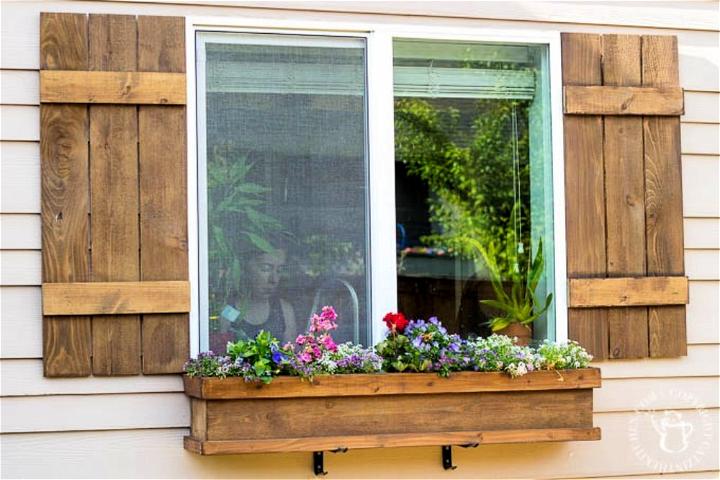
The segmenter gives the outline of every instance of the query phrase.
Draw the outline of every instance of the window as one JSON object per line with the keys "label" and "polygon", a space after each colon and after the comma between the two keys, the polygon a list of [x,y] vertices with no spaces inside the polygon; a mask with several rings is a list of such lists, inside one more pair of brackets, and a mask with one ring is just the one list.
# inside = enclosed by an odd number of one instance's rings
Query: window
{"label": "window", "polygon": [[[488,319],[502,312],[481,306],[480,300],[494,297],[485,256],[494,256],[495,268],[503,277],[527,261],[543,245],[544,275],[536,291],[542,300],[553,288],[553,239],[550,113],[546,46],[415,40],[394,41],[395,183],[397,234],[398,308],[415,319],[431,313],[440,317],[448,329],[459,333],[489,335]],[[535,338],[554,337],[551,311],[534,322]]]}
{"label": "window", "polygon": [[[478,302],[492,296],[487,268],[468,238],[496,247],[499,269],[514,268],[507,252],[510,245],[522,262],[535,254],[542,243],[545,267],[537,296],[556,291],[556,246],[553,240],[553,169],[548,45],[523,42],[454,41],[396,37],[380,49],[374,34],[224,33],[197,31],[198,226],[200,349],[223,349],[226,342],[264,329],[287,341],[306,328],[311,312],[331,303],[342,319],[336,339],[371,344],[382,328],[377,309],[399,309],[414,317],[438,316],[452,332],[487,334],[486,321],[495,313]],[[554,305],[534,325],[535,339],[556,338]],[[393,130],[389,115],[378,115],[377,105],[394,114],[394,143],[378,140]],[[392,79],[380,65],[392,66]]]}
{"label": "window", "polygon": [[263,328],[287,342],[306,329],[311,312],[332,303],[344,320],[336,338],[365,343],[369,341],[367,267],[367,183],[365,97],[365,52],[364,39],[276,35],[204,34],[199,37],[204,68],[204,141],[200,143],[205,200],[203,233],[207,235],[205,261],[207,280],[206,329],[210,348],[222,351],[228,340],[255,335]]}

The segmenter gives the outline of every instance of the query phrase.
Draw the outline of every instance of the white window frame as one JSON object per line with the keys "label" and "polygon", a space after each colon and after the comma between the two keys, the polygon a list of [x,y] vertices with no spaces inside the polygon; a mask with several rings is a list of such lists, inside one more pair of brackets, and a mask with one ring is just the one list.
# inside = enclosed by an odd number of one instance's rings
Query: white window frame
{"label": "white window frame", "polygon": [[369,258],[371,321],[372,339],[374,344],[382,339],[385,329],[381,319],[384,314],[397,309],[395,233],[395,208],[383,208],[382,192],[394,191],[394,154],[393,67],[392,44],[394,38],[406,38],[487,42],[503,42],[547,45],[549,50],[551,111],[553,214],[555,258],[555,338],[560,341],[567,340],[567,301],[564,175],[560,33],[554,30],[499,30],[480,27],[433,26],[347,22],[271,19],[246,17],[190,17],[186,18],[188,202],[189,275],[191,287],[190,336],[191,355],[196,356],[201,350],[201,287],[207,288],[207,281],[201,282],[200,255],[202,238],[200,234],[198,185],[199,175],[198,142],[205,126],[198,123],[196,36],[199,31],[341,36],[365,38],[367,47],[367,137],[368,145],[370,254]]}

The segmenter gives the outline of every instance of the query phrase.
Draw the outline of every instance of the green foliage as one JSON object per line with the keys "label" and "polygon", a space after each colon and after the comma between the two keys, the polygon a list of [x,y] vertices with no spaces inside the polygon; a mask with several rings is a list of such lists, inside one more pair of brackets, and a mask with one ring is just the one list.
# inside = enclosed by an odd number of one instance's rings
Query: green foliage
{"label": "green foliage", "polygon": [[[513,168],[514,143],[508,134],[514,109],[519,121],[528,117],[529,102],[510,100],[476,100],[477,111],[470,132],[462,133],[460,112],[453,108],[437,108],[424,99],[399,99],[395,104],[396,159],[406,165],[409,174],[420,177],[428,186],[431,192],[429,201],[430,221],[439,230],[422,239],[430,245],[452,249],[460,255],[477,261],[482,259],[472,240],[477,240],[484,244],[490,243],[501,244],[515,226],[507,222],[515,206]],[[520,185],[529,185],[528,128],[519,128],[517,150],[520,167]],[[524,191],[521,198],[521,230],[523,234],[522,243],[529,244],[529,193]],[[498,267],[504,272],[510,272],[511,262],[501,250],[497,259]]]}
{"label": "green foliage", "polygon": [[273,355],[281,355],[280,350],[279,340],[267,332],[262,329],[254,339],[239,340],[233,343],[228,343],[227,350],[228,355],[233,364],[244,364],[247,371],[246,376],[251,376],[264,383],[269,383],[280,371],[279,362],[276,363],[273,359]]}
{"label": "green foliage", "polygon": [[283,228],[278,220],[262,211],[266,201],[265,196],[270,189],[251,181],[249,177],[254,165],[248,162],[232,144],[216,145],[209,156],[207,170],[208,207],[208,256],[211,291],[211,311],[216,312],[228,299],[237,294],[237,290],[242,280],[241,253],[250,249],[268,253],[273,253],[276,248],[266,239]]}
{"label": "green foliage", "polygon": [[[507,240],[502,246],[505,251],[505,257],[510,263],[510,269],[506,273],[498,264],[497,259],[500,246],[492,242],[484,245],[473,239],[469,240],[482,256],[490,276],[491,284],[497,299],[491,300],[480,300],[483,305],[502,311],[503,315],[492,318],[489,322],[492,331],[499,331],[513,323],[528,325],[545,313],[552,303],[552,293],[547,296],[541,305],[536,295],[536,291],[544,270],[543,244],[540,240],[535,257],[519,254],[515,235],[511,229]],[[506,284],[510,287],[508,293]]]}

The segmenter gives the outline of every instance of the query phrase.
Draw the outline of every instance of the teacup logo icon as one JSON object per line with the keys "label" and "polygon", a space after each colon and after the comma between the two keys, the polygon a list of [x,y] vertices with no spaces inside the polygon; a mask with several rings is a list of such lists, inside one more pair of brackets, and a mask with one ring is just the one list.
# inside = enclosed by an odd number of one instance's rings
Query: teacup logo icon
{"label": "teacup logo icon", "polygon": [[661,415],[655,414],[651,415],[650,419],[653,427],[659,436],[659,446],[664,452],[671,453],[681,453],[687,450],[690,445],[690,439],[694,430],[692,423],[683,420],[682,414],[676,411],[664,411]]}
{"label": "teacup logo icon", "polygon": [[713,459],[709,455],[716,443],[714,439],[715,431],[713,414],[705,409],[702,403],[690,392],[674,388],[666,390],[651,391],[636,404],[635,413],[628,420],[628,445],[638,461],[650,470],[662,473],[678,473],[703,468]]}

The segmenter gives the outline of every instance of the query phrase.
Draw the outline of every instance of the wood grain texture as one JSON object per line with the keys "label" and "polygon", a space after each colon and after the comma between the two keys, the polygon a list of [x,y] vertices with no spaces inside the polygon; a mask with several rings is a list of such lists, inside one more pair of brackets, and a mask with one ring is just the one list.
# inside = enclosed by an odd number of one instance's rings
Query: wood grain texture
{"label": "wood grain texture", "polygon": [[[42,198],[41,202],[43,279],[47,282],[64,282],[87,281],[90,275],[88,231],[89,193],[88,162],[88,115],[86,107],[66,105],[41,106],[41,168]],[[60,319],[46,316],[43,320],[43,344],[44,374],[49,377],[66,376],[88,376],[91,371],[91,326],[89,317],[78,316]],[[50,69],[87,70],[87,21],[85,16],[69,14],[41,14],[40,55],[42,67]]]}
{"label": "wood grain texture", "polygon": [[599,428],[560,428],[556,429],[534,429],[491,431],[472,431],[394,434],[388,434],[301,438],[241,441],[200,441],[190,436],[184,437],[184,448],[195,453],[203,455],[222,455],[256,453],[309,452],[321,450],[329,451],[348,449],[406,447],[477,444],[494,444],[600,440],[601,432]]}
{"label": "wood grain texture", "polygon": [[445,379],[434,374],[365,374],[318,376],[311,382],[303,381],[294,377],[277,377],[270,385],[249,384],[240,378],[230,378],[184,377],[185,394],[195,398],[210,399],[291,398],[394,395],[403,394],[429,394],[463,392],[468,393],[575,389],[596,388],[601,386],[600,370],[593,368],[558,371],[540,371],[517,378],[512,378],[503,373],[487,372],[458,372]]}
{"label": "wood grain texture", "polygon": [[[684,101],[682,87],[672,87],[663,88],[612,86],[565,86],[564,91],[564,114],[594,115],[624,115],[639,116],[643,115],[676,116],[684,114]],[[640,52],[638,47],[638,58]]]}
{"label": "wood grain texture", "polygon": [[207,436],[206,428],[207,422],[207,401],[195,398],[190,398],[191,406],[191,434],[194,439],[201,440],[206,440]]}
{"label": "wood grain texture", "polygon": [[[90,166],[91,188],[91,244],[92,280],[96,282],[125,281],[139,281],[138,163],[137,154],[138,129],[136,108],[127,106],[90,106]],[[135,314],[121,317],[98,316],[92,319],[93,371],[94,375],[124,375],[139,374],[141,369],[141,332],[140,317]],[[135,70],[137,63],[137,28],[134,16],[90,15],[89,20],[89,65],[92,70]],[[80,298],[71,300],[65,297],[67,306],[78,307],[96,298],[89,289],[81,292]],[[117,296],[107,299],[107,306],[114,307],[121,303]],[[58,86],[62,97],[71,96],[71,88]]]}
{"label": "wood grain texture", "polygon": [[91,14],[88,21],[89,39],[89,70],[96,71],[102,71],[131,72],[137,70],[137,23],[134,15],[119,15]]}
{"label": "wood grain texture", "polygon": [[651,277],[588,279],[569,279],[569,306],[576,308],[583,308],[605,306],[622,306],[626,307],[654,305],[683,305],[688,303],[689,299],[687,277]]}
{"label": "wood grain texture", "polygon": [[[644,132],[646,226],[647,258],[647,275],[684,275],[683,224],[680,141],[680,118],[646,117],[643,122]],[[687,355],[685,316],[685,306],[650,308],[649,314],[650,356],[655,357],[680,356]],[[678,86],[679,80],[677,38],[668,36],[642,36],[643,86],[656,87],[667,87]]]}
{"label": "wood grain texture", "polygon": [[40,68],[50,70],[86,70],[88,66],[88,40],[87,33],[88,29],[87,16],[83,14],[57,13],[51,13],[41,12],[40,17]]}
{"label": "wood grain texture", "polygon": [[[642,276],[646,273],[644,183],[642,130],[642,119],[638,117],[621,117],[605,116],[604,121],[604,135],[603,150],[605,173],[607,277]],[[636,35],[603,35],[603,83],[611,88],[618,86],[633,88],[641,84],[641,38]],[[609,358],[641,358],[648,356],[648,325],[647,308],[617,309],[608,309]]]}
{"label": "wood grain texture", "polygon": [[188,281],[148,281],[136,282],[128,281],[126,282],[54,283],[44,283],[43,288],[43,310],[45,315],[130,315],[146,313],[190,312],[190,289]]}
{"label": "wood grain texture", "polygon": [[[578,116],[564,115],[565,176],[566,206],[567,276],[604,277],[606,273],[605,210],[603,150],[603,125],[601,116]],[[600,85],[602,81],[601,61],[602,55],[601,36],[592,34],[576,34],[562,33],[563,85]],[[583,310],[569,309],[568,314],[569,337],[580,342],[598,360],[606,359],[608,347],[608,335],[607,312],[603,309],[593,309]]]}
{"label": "wood grain texture", "polygon": [[374,434],[425,433],[452,431],[469,431],[511,430],[531,428],[592,428],[592,389],[554,391],[465,393],[448,393],[442,394],[327,397],[311,398],[224,400],[207,400],[207,440],[251,440]]}
{"label": "wood grain texture", "polygon": [[185,19],[181,17],[157,16],[138,16],[138,38],[139,42],[138,59],[138,71],[185,73]]}
{"label": "wood grain texture", "polygon": [[[590,440],[599,438],[599,429],[593,429],[593,388],[600,387],[600,372],[596,369],[533,372],[521,378],[514,379],[500,373],[462,372],[443,379],[434,374],[391,374],[318,376],[311,384],[294,377],[279,378],[269,385],[253,385],[236,378],[185,378],[185,393],[191,396],[191,436],[185,439],[185,448],[199,454],[219,454],[286,451],[314,451],[337,448],[363,448],[464,443],[468,437],[472,443],[504,443],[577,439]],[[327,418],[333,418],[333,422],[323,422]]]}
{"label": "wood grain texture", "polygon": [[[185,108],[178,106],[139,106],[140,193],[141,275],[143,280],[186,280],[188,275],[187,227],[186,142],[186,125]],[[180,372],[189,354],[189,319],[184,313],[163,315],[144,315],[142,323],[143,351],[143,373],[150,374]],[[138,20],[138,68],[143,71],[151,71],[181,73],[185,71],[184,19],[180,17],[154,17],[140,16]]]}
{"label": "wood grain texture", "polygon": [[111,72],[89,71],[60,71],[42,70],[40,74],[40,103],[80,103],[103,104],[167,104],[182,105],[186,103],[185,74],[149,72]]}
{"label": "wood grain texture", "polygon": [[[115,106],[91,106],[90,113],[91,220],[91,255],[93,268],[92,281],[97,282],[121,281],[126,282],[139,280],[138,168],[137,163],[137,113],[135,107]],[[121,319],[109,317],[97,317],[93,319],[93,370],[96,375],[131,374],[140,374],[140,316],[128,316]],[[78,298],[67,302],[68,306],[81,308],[89,301],[97,300],[88,289]],[[119,302],[115,299],[108,299],[108,307],[117,307]]]}

